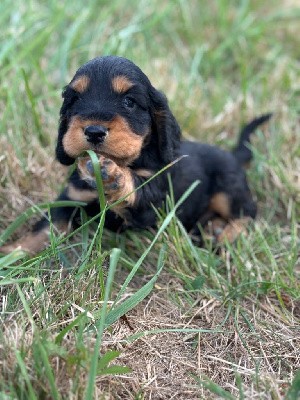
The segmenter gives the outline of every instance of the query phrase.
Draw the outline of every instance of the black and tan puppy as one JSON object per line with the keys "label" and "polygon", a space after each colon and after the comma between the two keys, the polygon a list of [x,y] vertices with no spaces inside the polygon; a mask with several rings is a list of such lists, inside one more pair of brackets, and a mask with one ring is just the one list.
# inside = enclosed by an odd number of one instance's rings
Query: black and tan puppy
{"label": "black and tan puppy", "polygon": [[[144,228],[156,226],[156,214],[152,206],[159,208],[166,198],[168,186],[166,173],[161,174],[136,192],[132,192],[152,175],[182,155],[189,155],[168,169],[171,176],[176,201],[195,180],[200,180],[199,184],[179,210],[177,215],[187,230],[196,232],[195,228],[198,222],[206,223],[209,218],[220,217],[227,225],[219,237],[233,239],[240,228],[240,223],[256,216],[256,206],[249,189],[243,167],[251,158],[251,152],[247,146],[250,135],[258,125],[267,120],[271,115],[263,116],[253,121],[242,130],[238,145],[231,153],[209,145],[186,141],[182,141],[180,128],[168,105],[166,97],[152,86],[146,75],[133,62],[121,57],[108,56],[94,59],[81,67],[63,93],[63,102],[60,112],[60,121],[56,151],[57,158],[63,165],[71,165],[77,160],[77,168],[70,177],[67,186],[58,198],[60,200],[79,200],[87,203],[85,209],[89,215],[96,215],[100,210],[91,161],[87,157],[81,158],[82,153],[86,150],[94,150],[99,157],[107,202],[111,203],[131,193],[124,201],[107,212],[105,227],[114,231],[118,231],[128,228]],[[49,218],[44,218],[35,225],[33,231],[19,241],[1,248],[1,252],[8,252],[19,246],[24,250],[34,254],[39,251],[47,244],[49,229]],[[68,230],[76,219],[76,211],[72,207],[52,208],[51,220],[59,230]]]}

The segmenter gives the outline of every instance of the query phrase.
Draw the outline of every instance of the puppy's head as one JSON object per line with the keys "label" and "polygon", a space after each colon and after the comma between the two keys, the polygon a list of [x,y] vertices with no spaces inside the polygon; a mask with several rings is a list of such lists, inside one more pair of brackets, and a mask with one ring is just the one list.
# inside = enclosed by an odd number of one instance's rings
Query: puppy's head
{"label": "puppy's head", "polygon": [[162,163],[167,163],[173,160],[180,140],[180,130],[176,121],[169,108],[165,96],[156,90],[142,71],[130,61],[120,57],[109,56],[96,58],[84,65],[78,70],[70,83],[63,91],[63,102],[60,112],[60,122],[56,154],[58,159],[62,164],[71,165],[84,150],[92,150],[109,158],[120,164],[127,165],[140,158],[143,152],[150,146]]}

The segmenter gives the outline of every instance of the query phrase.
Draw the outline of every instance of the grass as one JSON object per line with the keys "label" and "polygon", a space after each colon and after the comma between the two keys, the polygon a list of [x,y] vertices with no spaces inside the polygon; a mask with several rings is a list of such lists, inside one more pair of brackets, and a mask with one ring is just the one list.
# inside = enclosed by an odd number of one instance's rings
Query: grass
{"label": "grass", "polygon": [[131,59],[145,71],[155,86],[165,92],[186,137],[218,144],[225,148],[233,146],[242,123],[263,112],[273,112],[274,116],[269,125],[258,131],[253,144],[254,160],[248,172],[249,181],[259,205],[259,215],[248,236],[239,238],[234,245],[227,244],[216,252],[209,243],[203,248],[195,247],[175,216],[176,206],[171,198],[161,216],[157,231],[116,235],[102,230],[101,224],[87,221],[83,213],[83,227],[67,240],[52,230],[50,247],[31,260],[19,252],[0,258],[1,323],[0,330],[0,399],[7,399],[216,399],[299,399],[300,340],[299,233],[300,208],[299,61],[300,9],[297,0],[185,1],[134,0],[129,3],[119,0],[103,1],[13,1],[3,0],[0,5],[1,40],[0,57],[0,204],[0,238],[5,241],[19,237],[48,205],[62,187],[68,173],[53,160],[61,90],[82,63],[100,54],[119,54]]}

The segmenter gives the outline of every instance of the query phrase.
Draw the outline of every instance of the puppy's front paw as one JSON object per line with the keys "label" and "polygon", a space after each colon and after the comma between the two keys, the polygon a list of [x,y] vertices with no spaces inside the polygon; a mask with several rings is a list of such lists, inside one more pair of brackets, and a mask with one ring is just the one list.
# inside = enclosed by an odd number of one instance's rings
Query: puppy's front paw
{"label": "puppy's front paw", "polygon": [[240,235],[248,236],[247,228],[251,221],[252,221],[250,217],[244,217],[242,218],[234,219],[227,224],[217,237],[218,244],[219,243],[225,243],[227,240],[229,243],[233,243]]}
{"label": "puppy's front paw", "polygon": [[[99,158],[100,165],[100,169],[104,190],[105,195],[108,202],[112,203],[116,201],[125,196],[134,190],[133,180],[129,169],[125,167],[120,167],[113,161],[101,155]],[[81,158],[78,162],[78,168],[81,178],[89,183],[89,185],[95,189],[97,188],[94,169],[92,161],[88,158]],[[125,203],[129,203],[127,199]],[[128,200],[131,202],[132,198]]]}
{"label": "puppy's front paw", "polygon": [[[120,190],[124,185],[124,179],[122,171],[120,167],[113,161],[100,155],[99,159],[100,165],[100,171],[104,188],[105,195],[115,191]],[[90,185],[92,187],[95,189],[97,188],[96,182],[95,173],[92,161],[88,158],[81,158],[78,163],[78,169],[82,179],[86,180]]]}

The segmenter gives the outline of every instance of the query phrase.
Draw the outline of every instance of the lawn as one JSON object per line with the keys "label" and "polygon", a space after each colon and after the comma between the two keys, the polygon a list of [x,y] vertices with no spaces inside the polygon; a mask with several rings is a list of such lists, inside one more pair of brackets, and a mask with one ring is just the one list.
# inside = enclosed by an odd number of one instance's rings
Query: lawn
{"label": "lawn", "polygon": [[159,210],[158,230],[115,235],[102,229],[102,221],[88,221],[82,212],[83,226],[66,238],[51,230],[51,245],[32,259],[18,251],[0,259],[0,399],[282,399],[295,400],[300,398],[300,223],[300,45],[300,6],[298,0],[214,0],[210,1],[154,0],[42,1],[2,0],[0,4],[1,41],[0,54],[0,245],[20,237],[51,204],[67,178],[68,170],[55,162],[54,153],[62,88],[68,83],[80,65],[96,56],[111,54],[124,56],[135,62],[148,75],[154,86],[165,92],[185,137],[232,148],[242,125],[252,118],[266,112],[273,112],[272,120],[257,132],[252,145],[254,159],[247,173],[252,191],[258,203],[259,213],[247,236],[242,236],[234,243],[215,248],[208,240],[203,249],[194,245],[176,217],[176,208],[171,195],[164,210]]}

